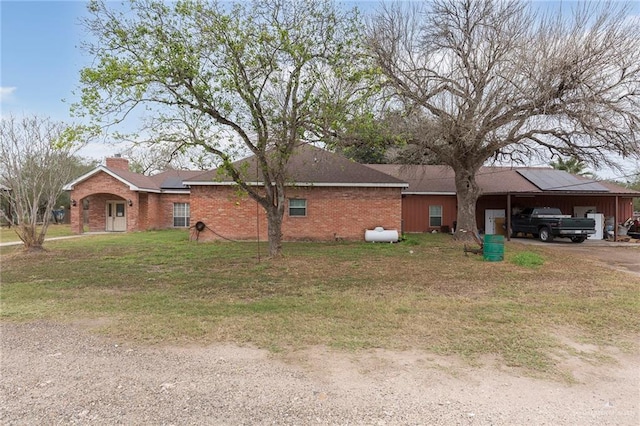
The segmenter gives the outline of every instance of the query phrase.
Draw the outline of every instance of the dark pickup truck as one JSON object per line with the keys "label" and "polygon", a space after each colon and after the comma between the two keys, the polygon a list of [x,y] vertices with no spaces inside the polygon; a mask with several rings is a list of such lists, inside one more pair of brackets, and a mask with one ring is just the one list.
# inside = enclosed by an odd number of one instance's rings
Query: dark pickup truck
{"label": "dark pickup truck", "polygon": [[511,222],[511,236],[517,236],[518,233],[526,234],[530,234],[544,242],[550,242],[556,237],[561,237],[570,238],[573,243],[582,243],[591,234],[595,234],[595,220],[591,218],[574,218],[569,215],[563,215],[560,209],[548,207],[537,207],[535,208],[527,208],[512,217]]}

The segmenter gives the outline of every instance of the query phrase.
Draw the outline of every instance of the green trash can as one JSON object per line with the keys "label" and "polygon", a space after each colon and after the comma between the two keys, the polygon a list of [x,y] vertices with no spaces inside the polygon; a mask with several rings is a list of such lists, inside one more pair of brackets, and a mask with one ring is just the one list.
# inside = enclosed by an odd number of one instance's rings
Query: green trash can
{"label": "green trash can", "polygon": [[484,260],[489,261],[500,261],[504,260],[504,235],[484,235],[483,252],[483,256]]}

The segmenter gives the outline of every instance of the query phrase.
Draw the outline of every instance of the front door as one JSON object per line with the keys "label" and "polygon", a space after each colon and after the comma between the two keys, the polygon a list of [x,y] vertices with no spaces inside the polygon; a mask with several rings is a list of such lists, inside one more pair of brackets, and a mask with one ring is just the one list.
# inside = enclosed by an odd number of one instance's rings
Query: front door
{"label": "front door", "polygon": [[109,201],[106,205],[106,231],[121,232],[126,231],[126,220],[125,201]]}
{"label": "front door", "polygon": [[492,235],[496,234],[499,235],[505,235],[505,210],[501,209],[486,209],[485,212],[485,234]]}

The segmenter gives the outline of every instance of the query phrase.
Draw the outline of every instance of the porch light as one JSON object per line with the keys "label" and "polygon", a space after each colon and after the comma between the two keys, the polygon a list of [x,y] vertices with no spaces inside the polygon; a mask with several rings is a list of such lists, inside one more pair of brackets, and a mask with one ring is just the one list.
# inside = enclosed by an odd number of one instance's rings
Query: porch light
{"label": "porch light", "polygon": [[128,206],[132,206],[133,204],[132,200],[130,198],[128,201]]}
{"label": "porch light", "polygon": [[71,200],[71,205],[75,207],[76,205],[77,207],[77,201],[74,199]]}

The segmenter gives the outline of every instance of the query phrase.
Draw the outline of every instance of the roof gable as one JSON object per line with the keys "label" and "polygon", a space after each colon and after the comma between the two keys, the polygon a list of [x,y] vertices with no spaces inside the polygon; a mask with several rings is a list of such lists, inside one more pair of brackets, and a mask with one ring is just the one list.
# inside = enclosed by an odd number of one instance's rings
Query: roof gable
{"label": "roof gable", "polygon": [[[299,145],[289,159],[286,168],[286,178],[292,185],[309,186],[340,186],[363,187],[407,187],[406,183],[401,179],[352,161],[341,155],[309,145]],[[228,185],[235,184],[227,173],[221,169],[213,169],[185,182],[190,185]],[[258,171],[256,158],[253,156],[234,163],[237,169],[241,171],[243,179],[248,182],[262,184],[264,180],[262,173]]]}
{"label": "roof gable", "polygon": [[75,186],[85,181],[95,175],[102,172],[116,179],[126,185],[132,190],[139,190],[143,189],[137,185],[142,182],[142,179],[138,179],[137,176],[143,176],[132,172],[127,172],[120,170],[115,171],[101,165],[77,178],[63,187],[64,190],[73,190]]}
{"label": "roof gable", "polygon": [[103,172],[116,179],[129,187],[129,189],[134,191],[155,192],[161,192],[165,190],[182,191],[187,191],[190,189],[183,183],[185,179],[202,174],[202,171],[170,170],[162,172],[152,176],[148,176],[126,170],[109,168],[103,165],[101,165],[74,180],[63,187],[64,190],[73,190],[75,186],[97,174]]}

